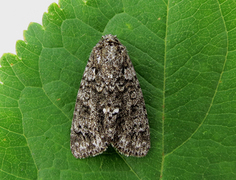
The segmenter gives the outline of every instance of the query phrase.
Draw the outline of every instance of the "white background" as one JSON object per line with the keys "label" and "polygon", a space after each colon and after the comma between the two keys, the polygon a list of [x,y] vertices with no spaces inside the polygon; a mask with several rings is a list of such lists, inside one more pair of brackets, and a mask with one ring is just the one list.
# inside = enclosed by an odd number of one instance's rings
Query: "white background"
{"label": "white background", "polygon": [[42,25],[42,17],[44,12],[48,12],[48,6],[54,2],[58,4],[58,0],[0,0],[0,57],[2,57],[3,53],[7,53],[9,52],[15,54],[16,54],[15,47],[17,39],[18,40],[23,40],[23,31],[27,29],[31,21],[32,22],[36,22]]}

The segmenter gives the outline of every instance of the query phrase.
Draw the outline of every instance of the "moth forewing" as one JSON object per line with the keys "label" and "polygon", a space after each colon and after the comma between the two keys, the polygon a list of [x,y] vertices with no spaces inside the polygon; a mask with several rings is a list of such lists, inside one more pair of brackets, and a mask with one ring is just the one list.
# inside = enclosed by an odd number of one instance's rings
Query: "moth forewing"
{"label": "moth forewing", "polygon": [[149,125],[143,95],[133,66],[126,49],[120,42],[116,36],[110,34],[104,36],[93,49],[83,75],[80,88],[78,92],[71,129],[71,150],[73,155],[77,158],[85,158],[85,157],[98,155],[107,149],[108,145],[112,144],[119,152],[127,156],[144,156],[147,154],[150,147],[150,140]]}

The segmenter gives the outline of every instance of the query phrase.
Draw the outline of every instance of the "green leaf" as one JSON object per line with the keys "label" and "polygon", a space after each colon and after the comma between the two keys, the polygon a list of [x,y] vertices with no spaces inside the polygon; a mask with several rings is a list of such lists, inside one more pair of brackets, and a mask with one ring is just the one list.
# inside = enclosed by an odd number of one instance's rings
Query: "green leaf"
{"label": "green leaf", "polygon": [[[18,41],[16,45],[18,55],[6,54],[1,58],[0,65],[0,160],[1,164],[0,179],[130,179],[236,179],[236,85],[235,81],[236,67],[236,48],[235,44],[236,30],[236,3],[231,0],[226,1],[200,0],[196,1],[182,0],[168,1],[152,0],[148,1],[128,0],[110,0],[104,1],[86,0],[60,0],[60,7],[56,4],[51,5],[43,17],[43,26],[33,23],[29,25],[28,30],[24,32],[25,41]],[[116,35],[127,48],[131,59],[134,65],[145,99],[151,131],[151,148],[147,156],[142,158],[132,157],[126,157],[118,153],[111,147],[104,153],[95,157],[83,159],[75,159],[70,151],[70,129],[76,97],[82,75],[91,51],[101,37],[106,34]]]}

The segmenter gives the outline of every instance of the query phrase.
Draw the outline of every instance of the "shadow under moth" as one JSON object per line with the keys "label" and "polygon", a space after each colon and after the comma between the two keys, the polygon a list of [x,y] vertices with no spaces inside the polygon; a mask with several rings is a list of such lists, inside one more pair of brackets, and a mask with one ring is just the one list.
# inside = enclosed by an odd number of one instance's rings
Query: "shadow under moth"
{"label": "shadow under moth", "polygon": [[90,56],[82,78],[76,101],[72,124],[70,137],[72,154],[77,158],[85,158],[91,156],[95,156],[105,151],[110,144],[118,150],[122,154],[129,156],[136,156],[141,157],[147,154],[150,147],[150,138],[149,125],[143,95],[132,63],[127,53],[126,47],[122,45],[116,36],[110,34],[102,37],[102,38],[93,49]]}

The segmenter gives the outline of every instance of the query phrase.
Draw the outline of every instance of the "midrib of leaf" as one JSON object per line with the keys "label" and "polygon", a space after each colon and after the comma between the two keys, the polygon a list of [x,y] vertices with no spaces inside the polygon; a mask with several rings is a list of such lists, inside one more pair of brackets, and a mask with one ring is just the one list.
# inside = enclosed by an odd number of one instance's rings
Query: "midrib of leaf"
{"label": "midrib of leaf", "polygon": [[166,15],[167,19],[166,17],[166,23],[165,38],[164,45],[165,43],[164,47],[165,45],[164,54],[164,65],[163,69],[164,67],[163,74],[164,72],[163,79],[164,77],[163,82],[163,94],[162,115],[162,160],[161,164],[160,179],[162,179],[163,173],[164,163],[165,159],[164,144],[164,128],[165,112],[165,89],[166,83],[165,85],[166,79],[166,60],[167,44],[167,36],[168,38],[167,31],[168,33],[167,28],[168,28],[167,24],[168,26],[169,10],[169,0],[166,5],[167,14]]}

